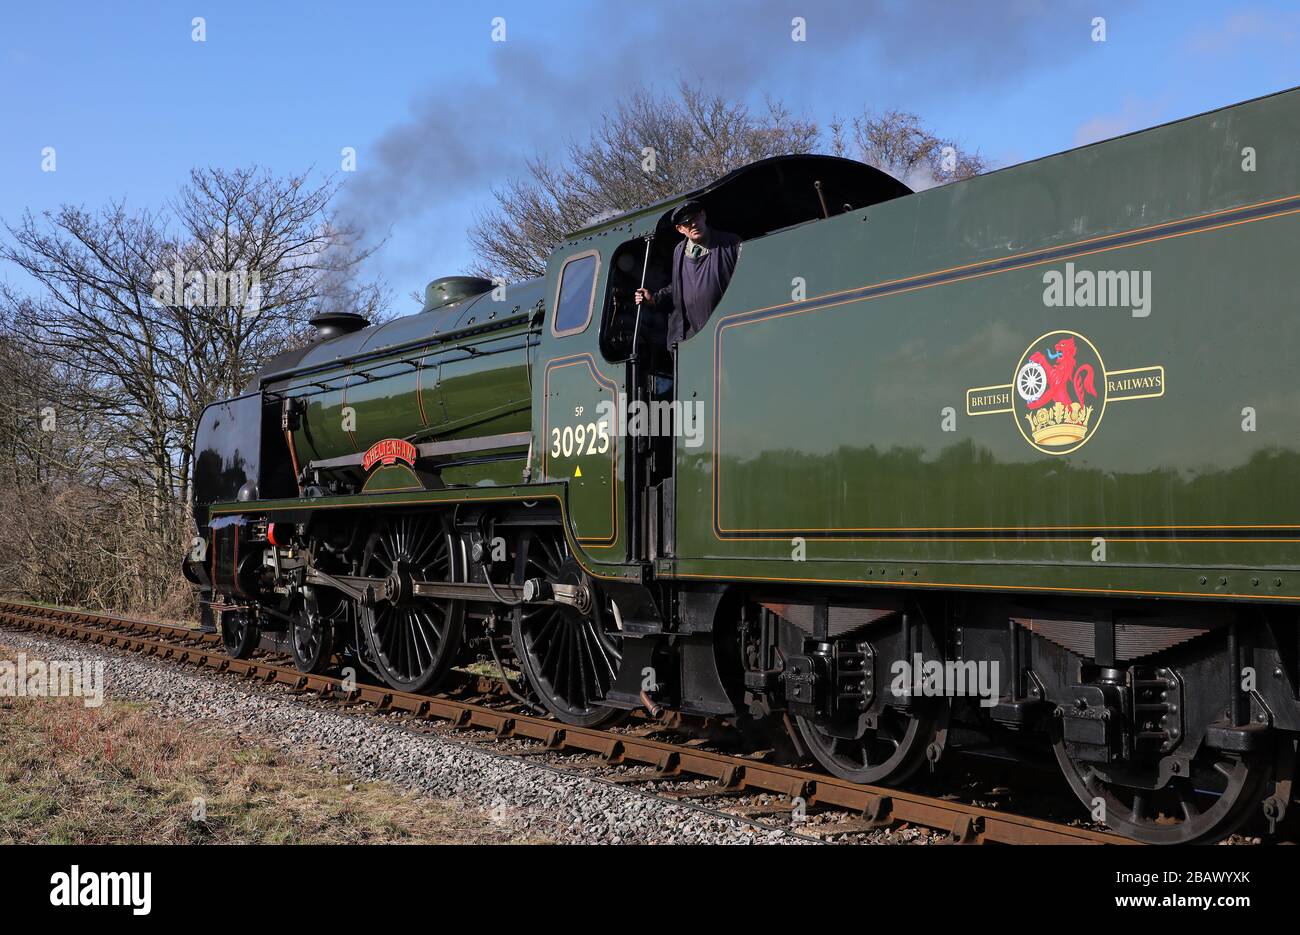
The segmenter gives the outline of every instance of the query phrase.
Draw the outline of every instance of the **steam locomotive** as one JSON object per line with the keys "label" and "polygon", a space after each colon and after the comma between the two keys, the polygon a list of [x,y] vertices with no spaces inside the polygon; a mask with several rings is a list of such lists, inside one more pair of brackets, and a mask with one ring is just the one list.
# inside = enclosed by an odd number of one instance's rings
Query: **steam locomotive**
{"label": "steam locomotive", "polygon": [[[239,396],[208,407],[196,432],[193,485],[198,536],[184,563],[235,657],[262,645],[288,650],[305,672],[347,661],[400,690],[435,691],[452,667],[482,656],[519,671],[519,697],[568,724],[595,725],[640,706],[789,729],[795,744],[834,775],[865,783],[898,783],[954,750],[1055,761],[1090,814],[1118,832],[1152,843],[1217,841],[1253,818],[1277,827],[1289,811],[1300,714],[1300,396],[1291,385],[1300,331],[1296,254],[1300,224],[1300,91],[1293,90],[918,193],[863,163],[813,154],[764,159],[689,193],[576,231],[552,253],[545,278],[506,286],[463,276],[432,281],[420,313],[373,326],[343,311],[316,318],[317,341],[274,359]],[[673,209],[690,198],[744,242],[733,280],[704,330],[672,347],[632,293],[669,282]]]}

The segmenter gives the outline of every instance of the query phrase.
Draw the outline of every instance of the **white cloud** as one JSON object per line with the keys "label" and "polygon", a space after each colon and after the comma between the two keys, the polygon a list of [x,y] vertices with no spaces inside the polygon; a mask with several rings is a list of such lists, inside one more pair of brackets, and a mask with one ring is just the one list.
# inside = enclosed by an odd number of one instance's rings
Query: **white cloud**
{"label": "white cloud", "polygon": [[1189,52],[1205,56],[1230,56],[1249,48],[1256,51],[1262,46],[1273,45],[1294,46],[1300,34],[1300,14],[1279,14],[1251,9],[1231,12],[1214,25],[1192,33],[1187,41]]}

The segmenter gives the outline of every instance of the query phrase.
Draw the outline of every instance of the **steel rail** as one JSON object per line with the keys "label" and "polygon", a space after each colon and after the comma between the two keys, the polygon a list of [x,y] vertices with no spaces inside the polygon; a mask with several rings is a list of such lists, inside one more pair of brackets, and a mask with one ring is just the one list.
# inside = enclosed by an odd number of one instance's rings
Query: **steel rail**
{"label": "steel rail", "polygon": [[[820,773],[742,759],[735,756],[591,728],[577,727],[546,719],[441,697],[402,692],[381,686],[359,684],[350,689],[336,676],[305,674],[293,668],[225,656],[215,635],[170,625],[13,602],[0,602],[0,624],[143,654],[319,694],[348,704],[367,703],[379,711],[400,711],[422,719],[445,721],[458,728],[476,728],[494,732],[497,736],[534,740],[550,749],[578,751],[596,755],[612,765],[642,765],[656,769],[647,779],[665,780],[710,779],[719,794],[769,793],[802,799],[808,808],[829,807],[857,813],[857,818],[846,823],[845,833],[887,828],[905,821],[949,833],[955,843],[1062,844],[1137,844],[1121,836],[998,811],[889,788],[857,784]],[[163,642],[146,637],[194,638],[214,649]]]}

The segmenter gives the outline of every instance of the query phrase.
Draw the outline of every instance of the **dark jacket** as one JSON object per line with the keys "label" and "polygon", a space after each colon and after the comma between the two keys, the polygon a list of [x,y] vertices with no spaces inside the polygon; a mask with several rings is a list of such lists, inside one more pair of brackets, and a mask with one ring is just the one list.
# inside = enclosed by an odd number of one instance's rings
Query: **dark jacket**
{"label": "dark jacket", "polygon": [[709,254],[698,260],[687,258],[685,254],[687,240],[683,239],[675,248],[672,260],[672,283],[654,293],[655,310],[667,312],[667,340],[670,346],[691,337],[703,328],[725,291],[734,271],[740,248],[740,239],[734,234],[716,229],[710,231]]}

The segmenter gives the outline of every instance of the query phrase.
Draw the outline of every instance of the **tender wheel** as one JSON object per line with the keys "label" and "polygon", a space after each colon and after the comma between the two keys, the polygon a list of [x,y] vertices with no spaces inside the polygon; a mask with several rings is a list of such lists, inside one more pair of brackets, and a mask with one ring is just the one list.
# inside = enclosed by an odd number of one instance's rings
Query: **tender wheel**
{"label": "tender wheel", "polygon": [[238,659],[248,659],[259,644],[260,636],[256,625],[250,612],[243,610],[227,611],[221,613],[221,631],[224,648],[229,656]]}
{"label": "tender wheel", "polygon": [[379,525],[370,535],[363,555],[362,576],[389,579],[389,596],[359,610],[361,628],[379,674],[389,686],[402,691],[419,692],[434,690],[454,661],[461,645],[465,610],[463,601],[416,598],[411,593],[411,580],[460,581],[461,562],[455,537],[440,516],[398,516]]}
{"label": "tender wheel", "polygon": [[854,782],[867,784],[900,783],[910,777],[926,760],[926,752],[935,735],[936,721],[931,717],[906,712],[887,706],[878,717],[876,728],[839,729],[820,725],[799,715],[796,719],[798,729],[812,756],[826,770],[836,776]]}
{"label": "tender wheel", "polygon": [[1174,777],[1163,787],[1155,790],[1155,768],[1126,768],[1074,761],[1067,755],[1058,725],[1053,736],[1056,757],[1071,788],[1090,813],[1095,809],[1098,798],[1104,805],[1104,824],[1115,832],[1149,844],[1187,844],[1216,842],[1234,832],[1258,809],[1270,775],[1268,758],[1251,758],[1203,747],[1193,759],[1189,775]]}
{"label": "tender wheel", "polygon": [[319,596],[313,588],[307,588],[304,598],[294,610],[291,632],[291,645],[295,666],[304,673],[319,673],[325,671],[332,661],[336,622],[334,618],[347,613],[348,601],[334,598],[334,614],[326,615],[323,611]]}
{"label": "tender wheel", "polygon": [[592,596],[587,613],[563,604],[518,607],[513,610],[512,639],[523,672],[529,684],[548,711],[561,721],[578,726],[594,726],[608,722],[621,713],[600,703],[615,681],[621,662],[621,639],[590,579],[570,555],[562,531],[530,532],[523,535],[516,560],[516,582],[540,577],[552,583],[584,586]]}

